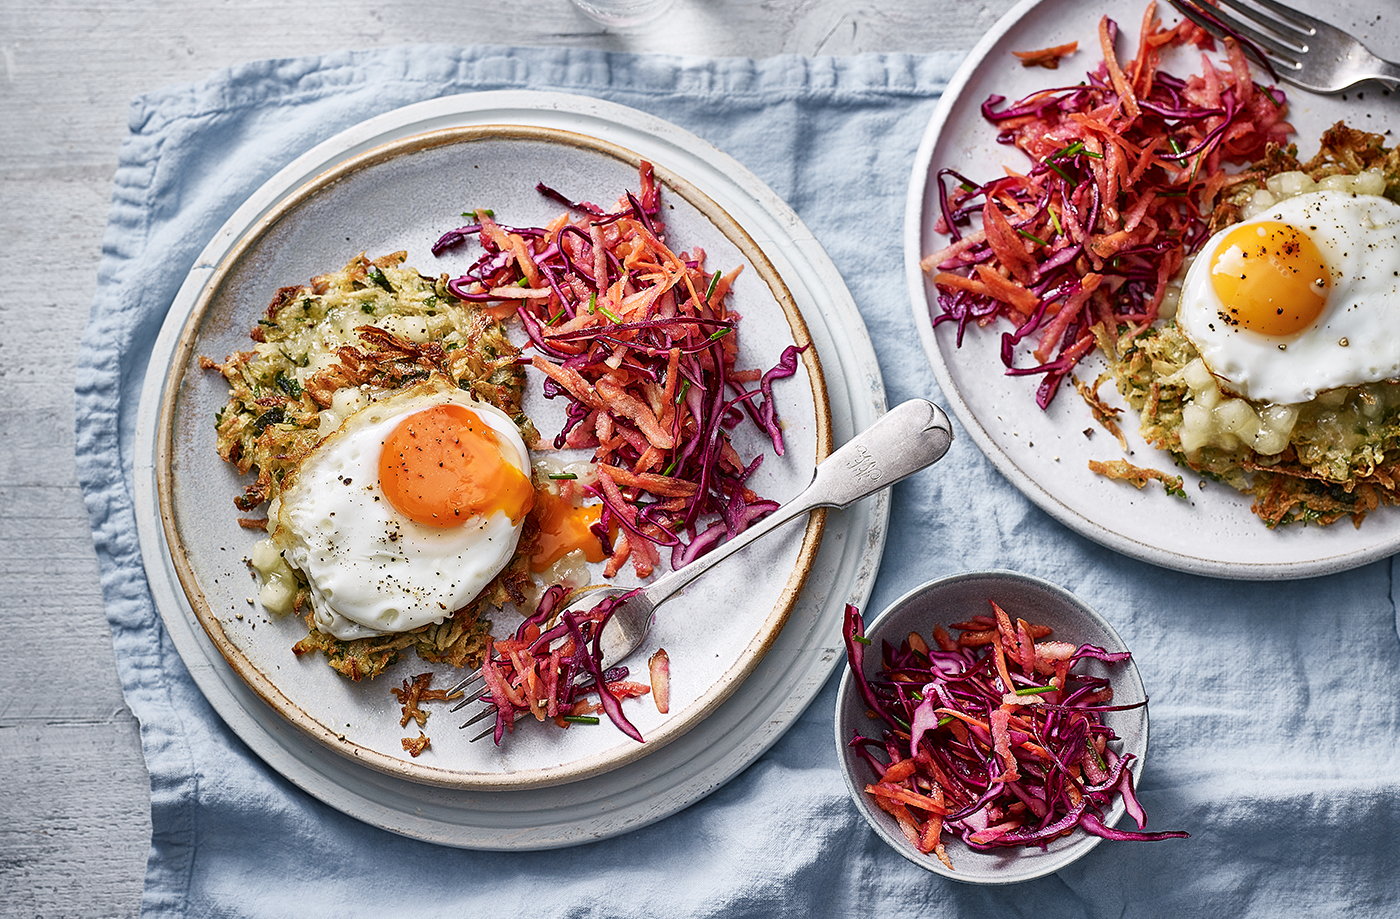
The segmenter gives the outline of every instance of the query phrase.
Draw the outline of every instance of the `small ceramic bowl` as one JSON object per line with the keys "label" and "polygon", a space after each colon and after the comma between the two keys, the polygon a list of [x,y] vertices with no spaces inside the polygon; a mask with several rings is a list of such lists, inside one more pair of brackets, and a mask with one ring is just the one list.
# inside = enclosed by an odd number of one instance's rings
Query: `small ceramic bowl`
{"label": "small ceramic bowl", "polygon": [[[930,581],[907,593],[865,626],[871,644],[865,662],[867,677],[879,671],[881,640],[897,644],[913,630],[927,637],[935,625],[946,625],[991,612],[987,601],[994,600],[1013,616],[1053,628],[1052,639],[1100,646],[1111,652],[1128,650],[1112,625],[1071,593],[1045,580],[1009,571],[996,570],[961,574]],[[1103,840],[1080,830],[1050,842],[1046,848],[1020,847],[984,852],[971,849],[954,833],[944,834],[945,847],[955,870],[951,871],[933,855],[921,853],[905,838],[894,818],[874,804],[863,788],[877,778],[868,763],[853,754],[848,744],[853,735],[879,736],[879,724],[867,716],[867,708],[846,666],[838,693],[835,722],[836,740],[844,777],[853,802],[875,831],[902,856],[928,870],[958,881],[981,884],[1010,884],[1051,874],[1083,856]],[[1137,757],[1130,765],[1135,781],[1139,778],[1149,736],[1146,707],[1104,714],[1104,722],[1119,735],[1113,749]],[[1130,660],[1113,666],[1085,660],[1077,670],[1110,678],[1117,703],[1145,699],[1145,689],[1136,665]],[[1124,815],[1125,807],[1120,797],[1103,817],[1107,826],[1114,826]]]}

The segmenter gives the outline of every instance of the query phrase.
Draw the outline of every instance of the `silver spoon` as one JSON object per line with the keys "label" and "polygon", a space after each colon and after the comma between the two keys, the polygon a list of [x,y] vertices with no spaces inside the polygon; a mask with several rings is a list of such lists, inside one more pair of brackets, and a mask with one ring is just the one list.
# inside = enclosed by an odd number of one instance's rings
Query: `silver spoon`
{"label": "silver spoon", "polygon": [[[820,507],[846,507],[919,471],[946,455],[953,438],[950,422],[943,411],[927,400],[915,399],[898,405],[817,465],[812,482],[800,494],[746,530],[682,568],[639,588],[604,587],[584,594],[559,611],[591,609],[604,600],[632,592],[631,596],[614,609],[601,634],[602,668],[612,667],[626,659],[642,644],[655,618],[656,608],[724,560],[793,519]],[[465,690],[482,677],[479,670],[448,691],[448,696]],[[484,685],[452,708],[454,712],[487,695]],[[466,727],[495,713],[495,706],[488,706],[461,726]],[[472,741],[493,733],[490,729]]]}

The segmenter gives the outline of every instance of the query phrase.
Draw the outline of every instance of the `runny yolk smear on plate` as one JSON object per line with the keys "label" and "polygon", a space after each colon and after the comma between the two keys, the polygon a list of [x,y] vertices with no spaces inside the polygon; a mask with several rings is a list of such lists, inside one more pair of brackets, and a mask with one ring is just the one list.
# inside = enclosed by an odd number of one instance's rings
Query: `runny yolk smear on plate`
{"label": "runny yolk smear on plate", "polygon": [[590,529],[600,521],[602,505],[576,506],[568,497],[546,490],[536,492],[535,514],[539,527],[539,534],[530,558],[531,570],[540,573],[573,550],[582,550],[588,562],[601,562],[605,557],[604,550],[598,536]]}

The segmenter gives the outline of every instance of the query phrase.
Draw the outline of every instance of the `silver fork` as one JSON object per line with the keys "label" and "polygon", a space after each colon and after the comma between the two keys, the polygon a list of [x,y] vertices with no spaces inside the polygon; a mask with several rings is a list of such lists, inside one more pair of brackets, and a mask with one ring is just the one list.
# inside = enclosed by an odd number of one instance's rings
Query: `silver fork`
{"label": "silver fork", "polygon": [[[683,568],[670,573],[639,589],[610,587],[588,592],[559,611],[590,609],[606,598],[636,591],[615,609],[600,637],[603,669],[614,666],[632,654],[642,643],[653,622],[656,608],[722,561],[791,520],[819,507],[845,507],[893,484],[937,461],[947,452],[952,440],[951,424],[942,410],[926,400],[916,399],[898,405],[817,465],[812,482],[797,496],[748,529]],[[479,670],[448,691],[448,695],[463,692],[483,677]],[[484,684],[450,709],[456,711],[488,694]],[[495,713],[495,706],[488,706],[461,726],[465,728]],[[471,739],[475,742],[492,733],[493,727]]]}
{"label": "silver fork", "polygon": [[1216,0],[1216,7],[1197,0],[1170,0],[1173,6],[1191,21],[1219,37],[1236,33],[1255,45],[1254,49],[1279,78],[1309,91],[1326,94],[1338,93],[1367,80],[1376,80],[1394,87],[1400,85],[1400,66],[1376,56],[1358,40],[1339,28],[1272,0]]}

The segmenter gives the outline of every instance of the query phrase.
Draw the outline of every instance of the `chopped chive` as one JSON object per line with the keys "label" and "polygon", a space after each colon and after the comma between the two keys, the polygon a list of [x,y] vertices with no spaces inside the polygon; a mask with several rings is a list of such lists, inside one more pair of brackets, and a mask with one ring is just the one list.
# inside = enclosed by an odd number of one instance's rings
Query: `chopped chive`
{"label": "chopped chive", "polygon": [[860,635],[853,635],[852,639],[864,645],[871,645],[872,643],[870,639],[864,636]]}
{"label": "chopped chive", "polygon": [[275,376],[274,381],[275,385],[291,398],[296,399],[302,395],[303,389],[299,382],[279,371]]}
{"label": "chopped chive", "polygon": [[488,208],[480,208],[462,212],[461,216],[469,218],[475,218],[482,214],[494,218],[495,214],[495,210]]}
{"label": "chopped chive", "polygon": [[549,326],[554,326],[566,313],[566,309],[562,306],[558,313],[545,323]]}
{"label": "chopped chive", "polygon": [[1087,751],[1093,756],[1100,769],[1107,771],[1107,764],[1105,760],[1090,740],[1086,738],[1085,743]]}
{"label": "chopped chive", "polygon": [[665,476],[670,476],[676,469],[678,463],[678,459],[673,459],[669,465],[663,470],[662,475]]}
{"label": "chopped chive", "polygon": [[1046,166],[1055,172],[1068,182],[1075,183],[1075,179],[1058,166],[1047,160],[1045,163]]}
{"label": "chopped chive", "polygon": [[958,187],[965,192],[972,193],[977,191],[977,187],[965,182],[961,182]]}
{"label": "chopped chive", "polygon": [[588,314],[593,314],[595,312],[597,303],[597,295],[594,291],[590,296],[588,303],[587,310]]}
{"label": "chopped chive", "polygon": [[936,722],[936,727],[941,727],[946,725],[950,723],[954,720],[953,716],[944,716]]}
{"label": "chopped chive", "polygon": [[570,723],[581,724],[596,725],[600,723],[599,716],[579,715],[564,715],[563,720]]}
{"label": "chopped chive", "polygon": [[681,384],[675,397],[675,404],[680,404],[691,385],[690,380],[684,379]]}
{"label": "chopped chive", "polygon": [[528,278],[523,277],[517,282],[516,286],[523,288],[527,288],[531,286]]}
{"label": "chopped chive", "polygon": [[1046,160],[1047,164],[1052,161],[1063,158],[1075,155],[1084,149],[1084,145],[1082,141],[1076,141],[1050,154]]}
{"label": "chopped chive", "polygon": [[920,702],[924,701],[925,696],[918,692],[913,692],[910,697],[913,701]]}
{"label": "chopped chive", "polygon": [[551,473],[547,477],[552,480],[574,480],[579,477],[573,473]]}
{"label": "chopped chive", "polygon": [[1057,235],[1063,235],[1064,232],[1059,220],[1057,212],[1053,207],[1047,208],[1050,218],[1051,223]]}
{"label": "chopped chive", "polygon": [[393,293],[394,289],[389,281],[378,266],[371,266],[366,273],[369,280],[386,291]]}
{"label": "chopped chive", "polygon": [[1095,152],[1087,149],[1083,151],[1084,155],[1088,156],[1095,159],[1104,159],[1104,154]]}
{"label": "chopped chive", "polygon": [[1168,137],[1168,143],[1174,154],[1180,155],[1183,151],[1183,149],[1178,141],[1173,137]]}
{"label": "chopped chive", "polygon": [[614,323],[619,324],[623,321],[622,320],[604,307],[599,306],[597,311]]}
{"label": "chopped chive", "polygon": [[1023,696],[1038,695],[1047,693],[1057,691],[1058,687],[1052,685],[1040,687],[1027,687],[1015,690],[1016,696]]}
{"label": "chopped chive", "polygon": [[716,270],[711,278],[704,298],[707,303],[713,295],[721,278],[722,274],[720,270]]}
{"label": "chopped chive", "polygon": [[253,430],[257,435],[261,435],[269,425],[284,423],[286,419],[285,412],[281,407],[274,407],[260,415],[253,422]]}
{"label": "chopped chive", "polygon": [[733,331],[732,328],[723,328],[711,334],[707,339],[712,342],[717,341]]}
{"label": "chopped chive", "polygon": [[1049,244],[1044,240],[1039,237],[1024,230],[1025,229],[1017,229],[1018,234],[1034,242],[1043,247],[1048,247]]}

